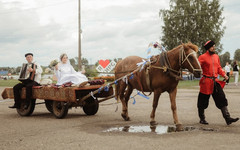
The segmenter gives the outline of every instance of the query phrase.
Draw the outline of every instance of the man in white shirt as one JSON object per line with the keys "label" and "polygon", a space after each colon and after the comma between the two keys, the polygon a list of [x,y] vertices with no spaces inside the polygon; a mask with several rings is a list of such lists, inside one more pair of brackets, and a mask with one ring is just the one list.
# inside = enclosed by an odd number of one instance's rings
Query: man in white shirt
{"label": "man in white shirt", "polygon": [[233,68],[233,74],[235,78],[235,82],[234,80],[236,86],[238,86],[239,70],[238,62],[236,61],[234,61]]}
{"label": "man in white shirt", "polygon": [[[32,87],[35,86],[39,85],[41,79],[42,69],[40,65],[35,62],[33,62],[33,55],[32,53],[28,53],[24,55],[29,65],[31,64],[35,64],[34,65],[33,69],[32,67],[27,68],[26,73],[27,74],[32,74],[33,79],[19,80],[23,82],[21,83],[16,84],[13,88],[14,96],[14,100],[15,102],[13,106],[9,106],[9,108],[15,108],[19,109],[21,104],[21,92],[23,87],[26,87],[26,102],[28,105],[31,100],[32,96]],[[27,78],[28,78],[27,75],[23,75]],[[26,108],[29,106],[25,106]],[[20,69],[23,70],[23,68]],[[21,74],[20,75],[21,77]]]}
{"label": "man in white shirt", "polygon": [[225,69],[226,75],[228,76],[228,80],[226,80],[226,84],[230,83],[229,82],[230,76],[230,67],[228,62],[226,62]]}

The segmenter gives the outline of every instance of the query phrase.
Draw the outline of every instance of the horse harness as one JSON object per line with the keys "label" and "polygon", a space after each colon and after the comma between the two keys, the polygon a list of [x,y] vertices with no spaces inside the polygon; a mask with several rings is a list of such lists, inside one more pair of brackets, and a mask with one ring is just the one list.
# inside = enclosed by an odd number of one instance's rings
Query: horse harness
{"label": "horse harness", "polygon": [[[196,71],[201,71],[201,69],[195,69],[192,65],[188,58],[190,55],[195,54],[195,51],[192,52],[187,55],[186,54],[184,50],[183,46],[181,46],[179,54],[179,63],[180,67],[179,70],[177,70],[173,69],[169,61],[167,54],[167,52],[163,52],[158,56],[160,57],[154,56],[152,56],[149,61],[145,64],[146,77],[146,81],[147,87],[149,91],[153,91],[151,87],[150,74],[150,69],[153,68],[163,70],[164,73],[168,73],[171,77],[173,77],[177,80],[182,80],[182,65],[186,60],[192,69],[194,73]],[[151,94],[152,92],[148,95],[145,94],[141,83],[140,78],[138,78],[136,79],[141,89],[142,93],[146,96],[152,95]],[[133,74],[133,72],[135,73],[140,70],[141,71],[140,67],[139,67],[134,70],[129,75]],[[156,66],[154,65],[159,59],[160,66]],[[129,72],[128,70],[127,72]]]}
{"label": "horse harness", "polygon": [[[184,50],[183,45],[180,49],[179,56],[179,61],[180,69],[178,70],[173,69],[169,61],[167,54],[167,52],[163,52],[158,56],[160,57],[153,56],[150,61],[150,62],[146,64],[146,80],[147,86],[150,91],[153,91],[151,87],[150,74],[150,69],[153,68],[163,70],[164,73],[168,73],[171,77],[173,77],[177,80],[183,80],[182,75],[182,66],[185,61],[187,61],[191,68],[192,68],[193,72],[196,71],[201,71],[201,69],[195,69],[191,63],[188,58],[190,55],[195,54],[195,51],[192,52],[187,55],[186,54]],[[156,66],[154,65],[159,59],[160,66]],[[140,84],[142,91],[143,91],[142,85]]]}

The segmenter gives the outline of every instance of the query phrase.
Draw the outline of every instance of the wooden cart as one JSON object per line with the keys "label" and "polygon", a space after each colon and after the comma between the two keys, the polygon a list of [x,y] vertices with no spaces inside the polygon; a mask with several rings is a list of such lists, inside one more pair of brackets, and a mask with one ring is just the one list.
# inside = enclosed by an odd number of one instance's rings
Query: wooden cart
{"label": "wooden cart", "polygon": [[[84,112],[88,115],[95,115],[97,112],[99,107],[99,103],[103,101],[107,100],[113,97],[113,90],[112,86],[108,87],[105,89],[104,85],[88,85],[90,86],[78,87],[62,87],[64,88],[47,87],[41,86],[33,87],[33,94],[32,99],[27,105],[25,92],[25,88],[22,89],[22,92],[21,97],[22,101],[19,109],[17,109],[18,114],[22,116],[28,116],[32,114],[34,110],[36,104],[44,104],[45,102],[45,105],[48,111],[54,114],[56,118],[63,118],[67,115],[68,111],[69,108],[74,107],[82,107]],[[12,99],[14,98],[13,89],[14,88],[5,88],[2,94],[3,99]],[[42,100],[46,101],[41,103],[36,103],[36,99]],[[103,98],[99,100],[98,99],[98,98]]]}

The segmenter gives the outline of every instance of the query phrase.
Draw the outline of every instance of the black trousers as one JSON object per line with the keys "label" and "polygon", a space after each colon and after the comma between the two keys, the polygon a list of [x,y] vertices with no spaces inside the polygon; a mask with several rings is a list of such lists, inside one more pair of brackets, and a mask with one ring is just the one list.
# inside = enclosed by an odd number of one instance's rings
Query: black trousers
{"label": "black trousers", "polygon": [[228,80],[225,81],[228,83],[229,83],[230,77],[230,72],[227,72]]}
{"label": "black trousers", "polygon": [[[216,82],[215,81],[214,92],[213,91],[212,96],[214,100],[216,107],[220,109],[225,106],[228,106],[228,102],[227,100],[224,92],[220,85]],[[198,109],[206,109],[208,107],[209,103],[209,101],[210,95],[202,94],[204,93],[199,92],[198,99],[198,104],[197,102]]]}
{"label": "black trousers", "polygon": [[26,101],[30,101],[32,97],[32,87],[34,86],[38,86],[39,84],[37,82],[33,81],[32,82],[24,83],[26,84],[20,83],[17,84],[13,87],[14,97],[15,104],[19,106],[21,103],[21,92],[23,87],[26,87]]}

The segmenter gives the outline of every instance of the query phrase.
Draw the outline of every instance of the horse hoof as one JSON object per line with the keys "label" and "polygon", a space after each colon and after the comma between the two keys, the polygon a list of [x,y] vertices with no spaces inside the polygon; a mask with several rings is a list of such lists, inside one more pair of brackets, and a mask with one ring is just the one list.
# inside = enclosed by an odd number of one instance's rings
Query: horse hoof
{"label": "horse hoof", "polygon": [[124,114],[121,114],[121,115],[125,121],[129,121],[131,119],[129,117]]}
{"label": "horse hoof", "polygon": [[182,124],[176,124],[176,131],[179,132],[184,130]]}
{"label": "horse hoof", "polygon": [[150,124],[152,126],[156,126],[158,123],[155,121],[151,121]]}

